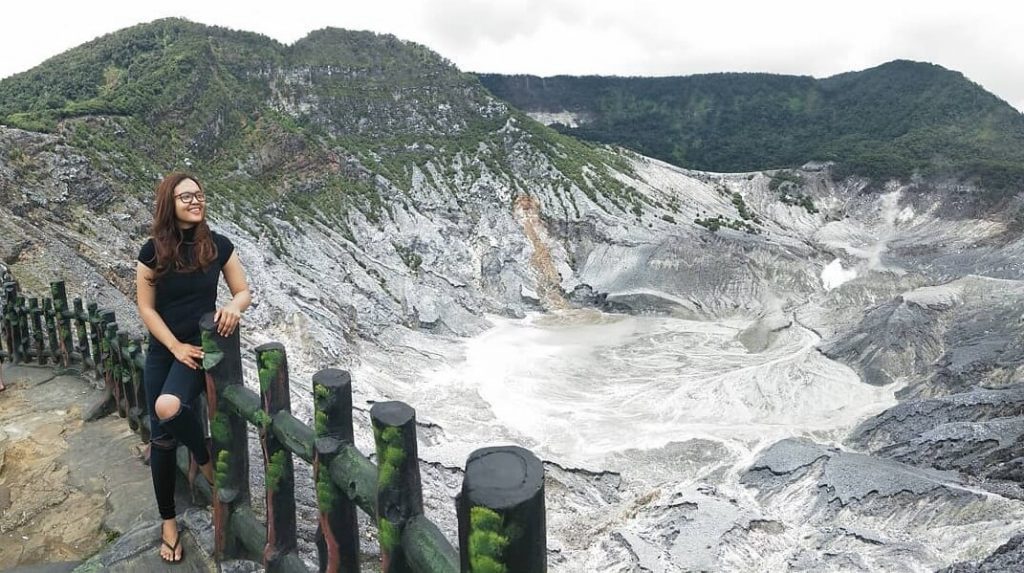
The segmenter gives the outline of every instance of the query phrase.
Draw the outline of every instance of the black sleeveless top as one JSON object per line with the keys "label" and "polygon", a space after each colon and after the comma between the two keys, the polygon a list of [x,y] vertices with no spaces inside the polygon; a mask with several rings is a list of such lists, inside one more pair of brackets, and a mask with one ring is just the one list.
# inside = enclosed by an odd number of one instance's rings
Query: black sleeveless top
{"label": "black sleeveless top", "polygon": [[[233,245],[229,239],[211,230],[217,256],[204,273],[201,269],[191,273],[181,273],[172,269],[159,279],[156,285],[156,295],[155,308],[170,330],[179,341],[195,343],[199,336],[199,321],[203,314],[215,311],[219,277],[222,269],[234,251]],[[156,268],[156,253],[152,237],[141,248],[137,260],[150,268]],[[187,261],[191,261],[193,256],[195,227],[182,231],[182,256]],[[150,344],[160,344],[151,334]]]}

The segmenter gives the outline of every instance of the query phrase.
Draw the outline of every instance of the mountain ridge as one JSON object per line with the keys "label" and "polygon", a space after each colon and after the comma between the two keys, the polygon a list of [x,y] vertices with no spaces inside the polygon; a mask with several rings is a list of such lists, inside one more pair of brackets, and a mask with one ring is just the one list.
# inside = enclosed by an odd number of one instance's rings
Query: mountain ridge
{"label": "mountain ridge", "polygon": [[932,64],[899,59],[876,67],[822,78],[758,73],[722,73],[659,77],[556,76],[548,78],[524,75],[479,74],[482,82],[493,94],[528,112],[569,112],[582,116],[578,127],[558,126],[562,132],[599,142],[617,144],[683,167],[718,172],[731,172],[798,167],[813,160],[834,162],[837,178],[852,175],[871,177],[879,187],[892,177],[908,181],[918,175],[974,181],[1005,196],[1024,184],[1024,115],[961,74]]}

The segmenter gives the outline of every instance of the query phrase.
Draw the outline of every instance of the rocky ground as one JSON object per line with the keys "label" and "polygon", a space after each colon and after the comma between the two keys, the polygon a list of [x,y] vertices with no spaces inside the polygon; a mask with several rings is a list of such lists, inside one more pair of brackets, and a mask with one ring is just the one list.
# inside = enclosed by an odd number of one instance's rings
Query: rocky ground
{"label": "rocky ground", "polygon": [[0,570],[29,571],[66,571],[77,565],[79,571],[214,571],[207,556],[210,548],[208,511],[190,507],[189,495],[179,487],[178,506],[184,513],[186,564],[172,567],[159,563],[157,544],[159,523],[148,466],[141,461],[142,445],[125,420],[113,415],[87,424],[81,420],[81,408],[102,393],[91,383],[76,375],[56,375],[51,368],[3,365],[3,378],[8,388],[0,394]]}

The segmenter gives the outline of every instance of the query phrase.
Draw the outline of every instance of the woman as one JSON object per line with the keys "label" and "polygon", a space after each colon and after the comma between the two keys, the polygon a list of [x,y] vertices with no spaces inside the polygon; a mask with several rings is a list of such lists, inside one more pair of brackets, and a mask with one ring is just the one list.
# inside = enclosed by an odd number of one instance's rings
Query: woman
{"label": "woman", "polygon": [[231,335],[251,301],[244,272],[231,241],[210,230],[205,219],[206,195],[196,178],[184,172],[173,172],[158,184],[150,239],[142,246],[138,258],[136,287],[139,314],[150,334],[144,374],[144,384],[151,419],[150,464],[158,508],[163,521],[160,557],[169,562],[179,562],[182,555],[174,505],[175,451],[178,442],[187,446],[206,479],[213,483],[213,469],[199,420],[190,406],[204,386],[200,367],[203,356],[200,339],[199,321],[202,315],[215,310],[219,275],[223,274],[233,299],[215,312],[214,318],[219,335]]}

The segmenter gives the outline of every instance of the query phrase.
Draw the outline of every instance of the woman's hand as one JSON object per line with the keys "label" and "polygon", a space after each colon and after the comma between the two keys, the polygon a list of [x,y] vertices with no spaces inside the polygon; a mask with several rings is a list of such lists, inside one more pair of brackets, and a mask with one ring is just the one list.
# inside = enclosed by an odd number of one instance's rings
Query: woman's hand
{"label": "woman's hand", "polygon": [[214,322],[217,326],[217,332],[222,336],[226,337],[231,335],[236,327],[240,323],[241,313],[232,304],[228,304],[216,311],[214,318]]}
{"label": "woman's hand", "polygon": [[195,371],[200,366],[196,363],[196,359],[200,360],[204,357],[204,353],[201,347],[179,342],[173,346],[170,350],[177,360]]}

